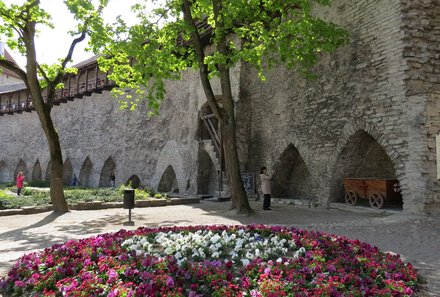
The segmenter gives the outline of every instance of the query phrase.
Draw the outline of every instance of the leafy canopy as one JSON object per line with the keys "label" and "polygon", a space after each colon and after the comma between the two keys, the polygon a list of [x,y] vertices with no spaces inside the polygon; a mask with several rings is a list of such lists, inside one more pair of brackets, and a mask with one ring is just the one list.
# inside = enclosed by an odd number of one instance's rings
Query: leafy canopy
{"label": "leafy canopy", "polygon": [[[83,40],[87,36],[89,36],[89,46],[93,50],[95,44],[103,45],[103,41],[108,35],[103,33],[110,30],[105,25],[101,16],[103,9],[108,5],[108,0],[64,0],[63,2],[72,14],[76,22],[75,27],[69,32],[72,37],[72,44],[69,52],[55,63],[51,65],[45,64],[40,64],[35,60],[30,62],[28,56],[28,63],[36,63],[38,66],[38,76],[43,79],[39,80],[41,89],[47,86],[51,83],[55,83],[59,87],[63,86],[56,81],[63,75],[69,73],[75,73],[77,69],[65,67],[71,58],[75,45]],[[6,43],[10,49],[16,50],[23,55],[29,55],[28,50],[29,46],[35,46],[35,38],[44,27],[54,28],[50,14],[40,6],[40,0],[28,0],[22,1],[22,4],[6,4],[4,0],[0,0],[0,33],[1,39],[6,41]]]}
{"label": "leafy canopy", "polygon": [[[203,62],[207,67],[210,77],[218,75],[218,64],[231,67],[241,60],[256,67],[260,78],[264,80],[265,68],[281,63],[311,77],[311,67],[316,63],[320,52],[331,52],[348,41],[347,32],[334,24],[326,22],[314,16],[311,9],[318,5],[329,5],[331,0],[218,0],[221,6],[218,19],[214,18],[213,0],[170,0],[162,1],[146,0],[132,7],[138,21],[135,26],[128,26],[125,21],[119,18],[112,26],[112,31],[108,31],[108,40],[102,44],[103,54],[99,61],[103,69],[112,71],[110,77],[120,88],[113,91],[118,95],[124,94],[124,89],[136,89],[136,96],[127,95],[122,107],[134,109],[142,97],[148,100],[148,109],[154,113],[158,111],[159,105],[165,94],[164,80],[179,79],[184,69],[200,67],[190,34],[194,32],[194,26],[186,22],[183,16],[182,7],[185,2],[191,6],[192,19],[197,23],[198,33],[203,38],[208,38],[212,47],[203,58]],[[221,38],[226,36],[228,42],[227,51],[221,53],[216,46]]]}

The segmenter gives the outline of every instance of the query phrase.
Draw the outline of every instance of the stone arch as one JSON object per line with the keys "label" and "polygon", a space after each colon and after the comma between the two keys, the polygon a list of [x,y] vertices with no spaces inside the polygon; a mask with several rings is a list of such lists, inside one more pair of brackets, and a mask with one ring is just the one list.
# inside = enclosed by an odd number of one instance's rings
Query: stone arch
{"label": "stone arch", "polygon": [[112,157],[109,157],[104,163],[103,167],[102,168],[100,176],[99,187],[111,187],[111,182],[110,177],[112,173],[115,173],[116,165]]}
{"label": "stone arch", "polygon": [[51,176],[51,162],[50,159],[47,166],[45,180],[48,182],[50,182]]}
{"label": "stone arch", "polygon": [[73,175],[73,168],[71,162],[69,158],[68,157],[64,163],[63,168],[64,184],[68,186],[72,185]]}
{"label": "stone arch", "polygon": [[[331,181],[330,198],[330,202],[344,202],[344,190],[342,182],[342,178],[367,178],[390,179],[398,179],[393,161],[382,144],[372,135],[363,129],[359,129],[350,136],[346,141],[345,145],[340,149],[333,167],[333,173]],[[368,203],[368,199],[358,201]],[[401,208],[402,204],[401,199],[398,203]]]}
{"label": "stone arch", "polygon": [[133,175],[127,180],[126,184],[127,186],[131,184],[131,187],[135,189],[139,188],[139,187],[141,183],[140,179],[137,175]]}
{"label": "stone arch", "polygon": [[161,192],[166,192],[179,193],[179,189],[177,181],[176,174],[172,166],[170,164],[166,169],[162,175],[161,179],[158,186],[158,191]]}
{"label": "stone arch", "polygon": [[281,154],[274,166],[274,179],[272,183],[273,190],[272,191],[272,196],[282,198],[292,198],[297,199],[310,200],[311,196],[311,174],[304,160],[296,147],[290,142]]}
{"label": "stone arch", "polygon": [[197,194],[205,196],[213,196],[216,188],[218,184],[218,176],[216,167],[212,159],[208,153],[204,150],[199,150],[198,166],[197,185]]}
{"label": "stone arch", "polygon": [[79,186],[84,187],[91,187],[91,182],[90,178],[93,171],[93,164],[90,159],[89,157],[86,157],[85,161],[84,161],[80,171],[79,180]]}
{"label": "stone arch", "polygon": [[41,165],[39,159],[38,161],[38,158],[33,167],[32,174],[32,180],[35,181],[41,181],[42,179],[42,170]]}
{"label": "stone arch", "polygon": [[217,133],[219,133],[219,123],[217,118],[210,115],[214,115],[210,107],[207,102],[200,108],[199,115],[198,127],[197,131],[198,139],[202,140],[211,140],[211,138],[209,130],[207,126],[205,125],[207,125],[202,118],[206,116],[211,116],[209,119],[209,124],[212,129]]}
{"label": "stone arch", "polygon": [[151,185],[157,189],[161,179],[168,166],[171,166],[176,176],[178,187],[178,189],[185,189],[187,184],[187,180],[183,167],[183,160],[181,152],[179,147],[176,141],[172,140],[166,143],[161,152],[158,158],[156,167],[155,172],[151,181]]}
{"label": "stone arch", "polygon": [[14,175],[14,179],[18,174],[19,172],[23,172],[24,176],[25,176],[25,180],[28,180],[29,176],[27,167],[25,163],[21,158],[15,170]]}
{"label": "stone arch", "polygon": [[0,161],[0,182],[10,182],[12,179],[10,175],[10,173],[9,169],[7,165],[4,161]]}

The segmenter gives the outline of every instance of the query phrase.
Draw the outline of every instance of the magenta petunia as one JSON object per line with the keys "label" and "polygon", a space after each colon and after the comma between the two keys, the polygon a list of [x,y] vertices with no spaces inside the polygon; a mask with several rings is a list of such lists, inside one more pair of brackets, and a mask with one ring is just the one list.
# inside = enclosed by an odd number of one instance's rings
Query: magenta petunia
{"label": "magenta petunia", "polygon": [[285,296],[413,296],[417,290],[418,279],[417,272],[410,263],[404,263],[399,256],[381,252],[378,248],[359,241],[320,232],[311,232],[290,227],[257,225],[245,226],[212,226],[142,228],[132,231],[122,230],[112,234],[104,234],[76,241],[70,240],[61,245],[57,244],[40,252],[24,255],[4,278],[0,279],[0,294],[28,296],[185,296],[195,297],[212,296],[252,296],[256,297]]}

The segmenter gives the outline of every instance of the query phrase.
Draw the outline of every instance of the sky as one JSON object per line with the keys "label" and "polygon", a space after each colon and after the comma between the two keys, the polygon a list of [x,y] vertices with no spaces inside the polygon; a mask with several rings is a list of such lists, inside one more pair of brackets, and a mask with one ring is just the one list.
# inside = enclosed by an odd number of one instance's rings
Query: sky
{"label": "sky", "polygon": [[[58,59],[66,56],[70,45],[73,39],[67,32],[74,27],[75,23],[72,16],[65,6],[62,0],[41,0],[41,5],[52,17],[52,22],[55,26],[54,30],[46,27],[39,28],[41,31],[37,40],[36,39],[37,56],[39,63],[46,63],[50,64],[56,62]],[[134,19],[131,13],[131,7],[137,0],[110,0],[103,16],[107,22],[113,22],[116,18],[119,14],[126,19]],[[73,64],[80,62],[92,56],[93,53],[83,51],[87,45],[87,41],[83,41],[80,45],[76,47],[73,57]],[[8,50],[19,65],[23,68],[26,63],[25,57],[22,57],[19,53]],[[25,0],[2,0],[9,5],[11,3],[20,4]]]}

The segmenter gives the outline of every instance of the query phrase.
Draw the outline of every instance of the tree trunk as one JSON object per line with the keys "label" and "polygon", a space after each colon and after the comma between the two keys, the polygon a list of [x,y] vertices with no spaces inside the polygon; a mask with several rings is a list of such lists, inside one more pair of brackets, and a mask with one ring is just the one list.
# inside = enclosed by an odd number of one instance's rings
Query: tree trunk
{"label": "tree trunk", "polygon": [[50,194],[51,200],[53,207],[53,211],[59,213],[64,213],[69,211],[67,202],[64,196],[63,161],[61,148],[58,134],[54,126],[50,115],[50,111],[44,110],[42,113],[38,112],[44,133],[45,133],[48,143],[50,155],[50,160],[51,168],[49,168],[51,173],[50,184]]}
{"label": "tree trunk", "polygon": [[222,122],[222,130],[224,154],[225,158],[226,168],[228,175],[231,193],[232,207],[236,209],[237,213],[244,213],[249,214],[253,213],[248,201],[246,193],[244,189],[240,173],[239,162],[237,150],[236,139],[236,126],[235,121],[234,114],[226,116],[229,118]]}

